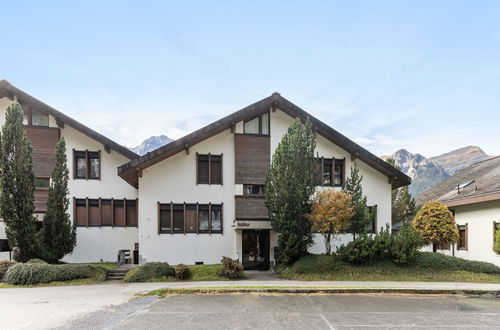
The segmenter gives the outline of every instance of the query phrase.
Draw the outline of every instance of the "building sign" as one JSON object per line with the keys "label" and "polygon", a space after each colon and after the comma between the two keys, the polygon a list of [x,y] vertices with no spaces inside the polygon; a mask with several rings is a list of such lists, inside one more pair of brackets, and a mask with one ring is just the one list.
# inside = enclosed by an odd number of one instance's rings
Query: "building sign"
{"label": "building sign", "polygon": [[236,230],[251,229],[272,229],[272,227],[270,221],[249,220],[236,220],[233,226]]}

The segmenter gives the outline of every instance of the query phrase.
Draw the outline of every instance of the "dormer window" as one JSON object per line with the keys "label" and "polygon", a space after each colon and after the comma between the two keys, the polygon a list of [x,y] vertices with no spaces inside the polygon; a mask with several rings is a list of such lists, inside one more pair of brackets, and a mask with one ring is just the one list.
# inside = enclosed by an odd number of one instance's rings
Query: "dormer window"
{"label": "dormer window", "polygon": [[267,112],[259,116],[244,122],[244,134],[268,135],[269,135],[270,129],[269,113]]}

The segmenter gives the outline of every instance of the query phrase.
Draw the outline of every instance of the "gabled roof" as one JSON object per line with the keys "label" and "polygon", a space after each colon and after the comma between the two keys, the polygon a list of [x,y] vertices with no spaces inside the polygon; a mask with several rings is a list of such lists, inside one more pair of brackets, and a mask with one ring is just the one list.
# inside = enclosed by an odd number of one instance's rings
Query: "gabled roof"
{"label": "gabled roof", "polygon": [[416,203],[420,205],[428,201],[434,200],[442,202],[449,206],[456,206],[500,199],[500,155],[471,165],[434,187],[427,190],[416,197]]}
{"label": "gabled roof", "polygon": [[294,118],[299,117],[303,122],[309,117],[318,134],[319,134],[350,153],[352,158],[361,160],[387,176],[389,181],[394,189],[410,184],[411,180],[408,176],[398,170],[324,123],[289,101],[276,92],[274,94],[231,114],[179,139],[135,159],[119,167],[118,172],[120,176],[132,185],[138,187],[138,175],[142,170],[227,129],[233,129],[236,122],[247,120],[252,118],[271,109],[279,109]]}
{"label": "gabled roof", "polygon": [[14,86],[5,80],[0,80],[0,98],[5,97],[12,99],[16,97],[19,103],[27,105],[35,109],[52,116],[56,119],[58,126],[62,127],[66,124],[80,132],[103,144],[105,149],[112,149],[121,154],[129,159],[133,159],[139,156],[125,147],[115,142],[75,120],[35,98]]}

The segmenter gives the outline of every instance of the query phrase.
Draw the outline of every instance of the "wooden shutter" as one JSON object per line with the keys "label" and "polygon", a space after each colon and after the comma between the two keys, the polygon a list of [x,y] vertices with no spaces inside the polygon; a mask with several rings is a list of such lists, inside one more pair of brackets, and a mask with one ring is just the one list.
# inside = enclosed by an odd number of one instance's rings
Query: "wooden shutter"
{"label": "wooden shutter", "polygon": [[125,226],[125,217],[124,219],[125,214],[124,205],[124,201],[122,200],[114,200],[114,208],[113,212],[114,218],[113,220],[114,226]]}
{"label": "wooden shutter", "polygon": [[135,227],[137,227],[137,209],[136,200],[126,200],[126,226]]}
{"label": "wooden shutter", "polygon": [[207,155],[197,155],[197,172],[198,170],[197,177],[197,184],[208,184],[209,182],[209,156]]}
{"label": "wooden shutter", "polygon": [[213,184],[222,184],[222,156],[220,155],[211,155],[210,158],[211,165],[210,168],[210,174],[211,178],[210,183]]}
{"label": "wooden shutter", "polygon": [[112,219],[111,200],[109,199],[102,199],[101,202],[101,226],[111,226],[112,224]]}
{"label": "wooden shutter", "polygon": [[77,226],[86,226],[86,201],[83,199],[75,199],[75,221]]}
{"label": "wooden shutter", "polygon": [[196,233],[197,231],[197,220],[196,205],[194,204],[188,204],[187,206],[186,204],[185,219],[185,229],[186,233]]}
{"label": "wooden shutter", "polygon": [[174,204],[173,207],[173,228],[174,232],[184,232],[184,205],[182,204]]}
{"label": "wooden shutter", "polygon": [[99,203],[97,199],[89,199],[89,211],[88,209],[89,215],[88,213],[89,219],[89,226],[100,226],[99,204]]}
{"label": "wooden shutter", "polygon": [[160,204],[159,207],[159,227],[160,233],[171,233],[171,215],[170,204]]}

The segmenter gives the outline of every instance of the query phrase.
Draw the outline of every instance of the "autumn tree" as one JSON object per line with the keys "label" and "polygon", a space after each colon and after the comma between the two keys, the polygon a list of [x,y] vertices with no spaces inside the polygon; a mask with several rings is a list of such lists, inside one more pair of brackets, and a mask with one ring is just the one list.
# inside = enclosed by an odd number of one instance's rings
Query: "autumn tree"
{"label": "autumn tree", "polygon": [[337,192],[329,189],[317,193],[313,199],[312,210],[308,217],[311,221],[313,230],[319,232],[324,236],[326,253],[331,254],[331,240],[333,235],[341,233],[347,230],[350,224],[349,220],[351,219],[354,213],[354,209],[351,196],[343,192]]}
{"label": "autumn tree", "polygon": [[280,234],[278,240],[279,262],[287,264],[292,263],[307,252],[307,248],[312,244],[312,236],[309,221],[306,216],[311,210],[311,198],[315,190],[314,179],[317,168],[314,156],[314,151],[316,144],[316,135],[309,120],[303,125],[297,118],[288,129],[287,133],[283,137],[272,157],[272,163],[267,175],[265,190],[265,202],[273,229]]}
{"label": "autumn tree", "polygon": [[0,157],[0,173],[1,190],[0,199],[0,215],[5,222],[5,229],[9,244],[13,249],[16,261],[24,262],[37,257],[39,251],[36,237],[37,231],[37,222],[34,216],[34,190],[35,178],[32,168],[32,148],[23,128],[23,109],[19,103],[13,102],[6,111],[5,123],[2,129],[2,133]]}
{"label": "autumn tree", "polygon": [[417,213],[412,222],[413,227],[421,234],[426,244],[433,243],[433,251],[436,252],[438,244],[449,246],[457,241],[459,237],[458,230],[453,216],[445,204],[437,201],[429,201],[424,204]]}

